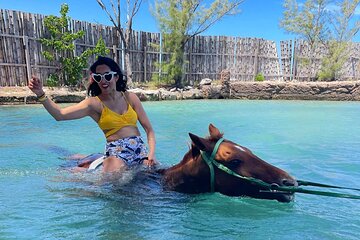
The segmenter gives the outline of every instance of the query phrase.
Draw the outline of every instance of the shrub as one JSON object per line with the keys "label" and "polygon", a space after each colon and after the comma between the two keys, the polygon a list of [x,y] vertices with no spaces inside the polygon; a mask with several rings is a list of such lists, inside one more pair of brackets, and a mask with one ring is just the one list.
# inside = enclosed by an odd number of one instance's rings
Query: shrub
{"label": "shrub", "polygon": [[264,75],[262,73],[258,73],[255,77],[255,81],[264,81],[265,79]]}
{"label": "shrub", "polygon": [[50,74],[47,80],[47,86],[50,87],[55,87],[59,86],[59,79],[57,74]]}
{"label": "shrub", "polygon": [[107,55],[109,51],[106,47],[102,37],[98,41],[95,48],[86,50],[78,56],[75,56],[75,40],[82,38],[85,34],[84,31],[73,32],[69,27],[69,23],[70,19],[67,15],[69,8],[67,4],[62,4],[60,12],[61,16],[58,17],[51,15],[44,19],[44,25],[51,35],[46,38],[41,38],[40,42],[44,45],[45,51],[41,52],[48,61],[57,61],[58,58],[60,63],[60,70],[55,79],[54,75],[50,75],[48,84],[59,86],[61,77],[66,85],[75,86],[81,81],[83,69],[87,68],[87,62],[90,56],[95,55]]}

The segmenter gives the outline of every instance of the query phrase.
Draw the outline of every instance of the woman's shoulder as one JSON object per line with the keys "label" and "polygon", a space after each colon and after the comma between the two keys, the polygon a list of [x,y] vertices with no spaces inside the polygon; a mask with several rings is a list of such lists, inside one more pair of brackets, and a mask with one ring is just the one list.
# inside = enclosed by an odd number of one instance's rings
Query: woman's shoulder
{"label": "woman's shoulder", "polygon": [[86,101],[90,104],[97,103],[101,102],[100,98],[97,96],[91,96],[87,97],[84,101]]}
{"label": "woman's shoulder", "polygon": [[100,101],[99,97],[95,96],[91,96],[84,99],[84,100],[90,108],[98,110],[100,107],[101,109],[101,99]]}
{"label": "woman's shoulder", "polygon": [[124,93],[127,100],[129,104],[130,104],[133,109],[137,109],[141,103],[138,97],[135,93],[127,91],[124,92]]}
{"label": "woman's shoulder", "polygon": [[140,101],[138,96],[134,93],[133,92],[125,91],[124,93],[128,100],[132,102],[133,103],[139,102]]}

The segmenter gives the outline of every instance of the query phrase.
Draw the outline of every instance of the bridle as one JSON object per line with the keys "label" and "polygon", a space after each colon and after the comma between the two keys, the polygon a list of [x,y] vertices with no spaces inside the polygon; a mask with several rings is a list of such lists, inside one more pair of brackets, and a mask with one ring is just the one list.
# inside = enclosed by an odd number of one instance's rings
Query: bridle
{"label": "bridle", "polygon": [[230,175],[236,177],[254,184],[264,189],[259,192],[283,193],[288,194],[297,192],[301,193],[319,195],[334,197],[356,199],[360,199],[360,195],[323,191],[314,190],[310,190],[299,187],[300,186],[309,186],[327,188],[345,189],[349,190],[360,191],[360,189],[356,188],[350,188],[331,185],[307,181],[297,180],[298,186],[280,186],[275,183],[268,183],[256,178],[243,176],[235,172],[217,161],[216,162],[215,156],[218,150],[220,145],[224,140],[224,138],[220,138],[216,143],[213,150],[211,155],[204,151],[200,151],[202,159],[205,161],[209,168],[210,172],[210,188],[211,192],[215,192],[215,175],[214,166]]}

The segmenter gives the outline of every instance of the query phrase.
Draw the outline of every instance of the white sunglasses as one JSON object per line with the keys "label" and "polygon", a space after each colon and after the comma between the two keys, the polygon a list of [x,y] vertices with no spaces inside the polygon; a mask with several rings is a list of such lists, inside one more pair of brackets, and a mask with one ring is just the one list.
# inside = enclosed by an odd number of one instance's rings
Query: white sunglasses
{"label": "white sunglasses", "polygon": [[104,79],[108,82],[110,82],[115,75],[117,75],[117,72],[113,72],[113,71],[107,73],[101,74],[92,73],[91,75],[95,82],[100,83],[102,79]]}

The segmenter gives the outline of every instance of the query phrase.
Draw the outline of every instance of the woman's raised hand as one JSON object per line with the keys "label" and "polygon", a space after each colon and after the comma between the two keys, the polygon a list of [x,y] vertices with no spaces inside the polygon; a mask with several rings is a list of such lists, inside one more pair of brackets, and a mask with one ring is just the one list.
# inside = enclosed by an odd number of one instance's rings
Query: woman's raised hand
{"label": "woman's raised hand", "polygon": [[41,82],[38,77],[33,76],[30,80],[28,84],[28,88],[39,97],[43,95],[44,95],[43,87]]}

